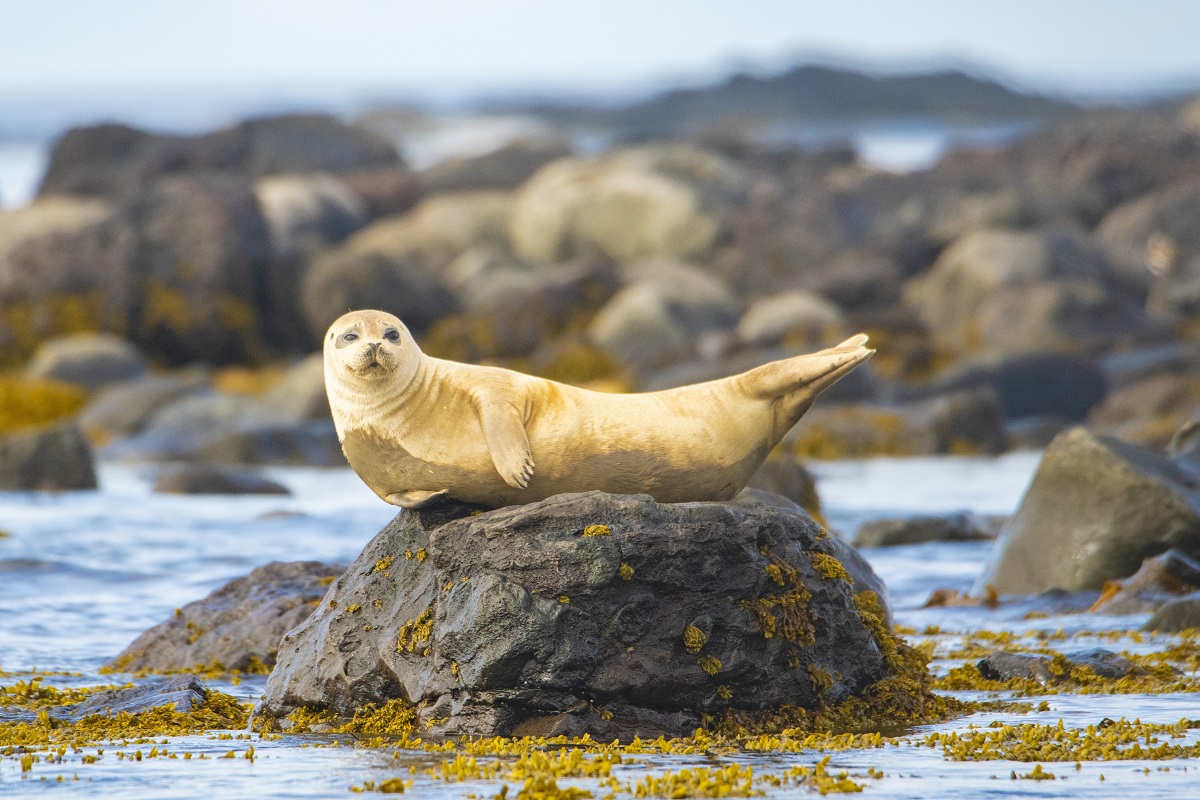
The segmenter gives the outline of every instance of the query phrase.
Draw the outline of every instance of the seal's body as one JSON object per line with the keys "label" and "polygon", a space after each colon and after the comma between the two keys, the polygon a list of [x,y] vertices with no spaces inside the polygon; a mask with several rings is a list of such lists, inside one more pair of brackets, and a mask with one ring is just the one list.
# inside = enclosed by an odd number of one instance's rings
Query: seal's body
{"label": "seal's body", "polygon": [[338,434],[350,464],[369,487],[389,503],[410,509],[446,496],[491,507],[537,501],[558,493],[591,490],[652,496],[661,503],[727,499],[738,492],[820,392],[872,355],[862,334],[821,353],[775,362],[727,379],[646,394],[609,394],[594,392],[498,368],[460,364],[423,355],[400,320],[380,311],[348,313],[333,324],[323,343],[326,385]]}

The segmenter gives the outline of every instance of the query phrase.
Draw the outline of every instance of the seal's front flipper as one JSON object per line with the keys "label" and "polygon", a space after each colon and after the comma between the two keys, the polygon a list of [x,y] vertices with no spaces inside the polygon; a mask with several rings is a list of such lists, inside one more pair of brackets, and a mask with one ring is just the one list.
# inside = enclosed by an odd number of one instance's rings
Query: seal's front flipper
{"label": "seal's front flipper", "polygon": [[514,488],[527,488],[534,471],[534,463],[528,438],[522,418],[515,407],[509,403],[484,401],[480,404],[479,415],[484,437],[496,469],[506,484]]}
{"label": "seal's front flipper", "polygon": [[384,499],[390,504],[406,509],[416,509],[431,505],[447,495],[448,490],[444,489],[437,491],[426,491],[414,490],[390,493]]}

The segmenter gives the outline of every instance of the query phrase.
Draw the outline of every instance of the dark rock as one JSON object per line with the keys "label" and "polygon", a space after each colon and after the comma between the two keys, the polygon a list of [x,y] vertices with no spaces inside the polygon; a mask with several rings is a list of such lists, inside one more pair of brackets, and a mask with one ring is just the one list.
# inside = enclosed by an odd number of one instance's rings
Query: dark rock
{"label": "dark rock", "polygon": [[997,650],[977,663],[977,667],[984,678],[989,680],[1004,681],[1015,679],[1032,680],[1045,685],[1056,682],[1056,675],[1051,671],[1052,659],[1043,655],[1011,653]]}
{"label": "dark rock", "polygon": [[197,464],[169,466],[159,471],[155,478],[154,491],[160,493],[183,494],[238,495],[248,494],[264,495],[289,495],[290,491],[284,486],[263,476],[257,472]]}
{"label": "dark rock", "polygon": [[486,189],[507,191],[515,189],[547,163],[573,154],[569,144],[563,141],[548,139],[535,139],[512,142],[492,152],[483,155],[456,157],[439,163],[423,171],[420,175],[421,186],[430,194]]}
{"label": "dark rock", "polygon": [[1137,669],[1133,663],[1116,653],[1100,648],[1090,650],[1064,654],[1066,672],[1055,666],[1053,658],[1044,655],[1011,653],[1003,651],[997,651],[979,661],[977,665],[983,677],[990,680],[1005,681],[1013,679],[1032,680],[1044,686],[1060,682],[1069,678],[1069,671],[1078,668],[1088,668],[1099,677],[1116,680],[1124,677]]}
{"label": "dark rock", "polygon": [[282,175],[263,178],[255,183],[254,191],[268,228],[271,250],[274,258],[289,260],[300,259],[317,250],[340,242],[366,224],[367,216],[365,205],[343,182],[328,174],[309,175]]}
{"label": "dark rock", "polygon": [[1065,653],[1064,656],[1072,668],[1084,667],[1089,669],[1099,677],[1114,680],[1122,678],[1133,672],[1139,671],[1132,662],[1117,653],[1101,648],[1097,648],[1089,650]]}
{"label": "dark rock", "polygon": [[395,166],[368,170],[360,170],[340,175],[341,180],[362,202],[369,218],[373,220],[388,216],[402,214],[413,208],[422,199],[422,189],[419,180],[413,172],[402,166]]}
{"label": "dark rock", "polygon": [[167,620],[144,632],[107,665],[111,669],[128,672],[188,670],[219,665],[226,670],[258,670],[274,665],[281,636],[309,617],[334,578],[341,574],[343,568],[305,560],[301,562],[272,562],[219,588],[203,599],[186,605]]}
{"label": "dark rock", "polygon": [[933,541],[950,542],[989,540],[996,538],[1005,518],[984,517],[968,512],[938,516],[919,516],[903,518],[875,520],[862,525],[856,533],[853,543],[855,547],[881,547],[924,543]]}
{"label": "dark rock", "polygon": [[44,429],[12,433],[0,438],[0,490],[29,490],[50,491],[92,489],[98,488],[91,446],[79,427],[73,422]]}
{"label": "dark rock", "polygon": [[1102,588],[1107,580],[1123,578],[1134,573],[1144,560],[1175,546],[1191,557],[1200,556],[1200,492],[1189,487],[1179,467],[1164,457],[1143,448],[1075,428],[1058,436],[1046,451],[1018,510],[1005,526],[973,593],[980,594],[988,585],[1001,594],[1032,594],[1056,587],[1070,591]]}
{"label": "dark rock", "polygon": [[[539,503],[475,514],[470,506],[447,504],[401,514],[370,543],[310,619],[286,636],[259,712],[278,717],[299,706],[325,708],[347,715],[363,705],[401,697],[417,705],[421,720],[439,720],[432,733],[510,734],[550,731],[586,732],[606,738],[689,733],[705,711],[817,705],[842,699],[884,676],[885,662],[855,609],[850,582],[822,574],[812,554],[830,552],[831,541],[808,518],[754,502],[659,505],[647,497],[590,493],[555,496]],[[771,621],[753,611],[756,601],[792,593],[810,596],[798,606],[771,607]],[[809,667],[831,676],[834,684],[823,692],[814,687]],[[773,637],[764,638],[762,625],[774,625]],[[730,687],[733,696],[722,699],[718,686]],[[612,711],[605,721],[593,708]]]}
{"label": "dark rock", "polygon": [[102,441],[128,436],[141,432],[159,410],[187,396],[204,390],[207,384],[206,376],[200,372],[184,372],[164,375],[152,375],[136,381],[111,386],[98,393],[81,412],[78,419],[80,426],[91,436]]}
{"label": "dark rock", "polygon": [[128,261],[138,282],[140,304],[130,321],[130,337],[149,354],[174,365],[199,361],[213,363],[243,363],[259,357],[267,339],[294,347],[286,332],[264,327],[270,297],[296,293],[294,280],[288,285],[272,286],[269,274],[270,243],[267,225],[249,181],[225,176],[181,176],[161,179],[136,196],[121,212],[120,219],[135,242]]}
{"label": "dark rock", "polygon": [[[892,626],[892,611],[886,586],[867,561],[853,546],[836,536],[831,535],[825,544],[830,552],[845,568],[851,579],[853,591],[856,595],[866,591],[873,592],[876,596],[888,627]],[[732,502],[739,505],[763,505],[802,517],[812,516],[798,502],[776,493],[748,486],[736,495]]]}
{"label": "dark rock", "polygon": [[783,497],[799,506],[812,517],[819,520],[822,518],[815,477],[793,453],[780,452],[769,457],[752,476],[747,484],[747,488],[769,493]]}
{"label": "dark rock", "polygon": [[1005,417],[1011,419],[1041,415],[1053,416],[1072,422],[1082,421],[1090,409],[1103,401],[1108,391],[1107,377],[1093,360],[1061,353],[1032,353],[1001,359],[995,362],[968,365],[925,385],[905,393],[906,398],[914,399],[968,389],[989,388],[993,390]]}
{"label": "dark rock", "polygon": [[1176,342],[1156,346],[1108,354],[1098,360],[1111,388],[1121,388],[1138,383],[1155,376],[1166,374],[1194,373],[1200,371],[1200,354],[1195,347]]}
{"label": "dark rock", "polygon": [[38,195],[63,194],[94,195],[114,197],[134,193],[160,177],[183,173],[234,172],[251,177],[280,173],[339,172],[398,164],[398,156],[389,142],[365,130],[343,124],[331,116],[311,114],[256,119],[243,122],[234,127],[194,137],[153,134],[123,125],[109,124],[70,129],[55,145]]}
{"label": "dark rock", "polygon": [[1200,590],[1200,563],[1178,550],[1173,548],[1160,555],[1146,559],[1134,575],[1123,581],[1110,583],[1101,597],[1088,611],[1114,615],[1152,612],[1181,595]]}
{"label": "dark rock", "polygon": [[1120,439],[1156,448],[1166,446],[1175,432],[1192,418],[1200,406],[1200,374],[1183,372],[1154,375],[1123,387],[1114,392],[1089,415],[1088,422],[1093,429]]}
{"label": "dark rock", "polygon": [[209,393],[185,398],[161,409],[139,435],[108,445],[105,449],[105,457],[133,461],[192,461],[256,465],[334,466],[345,464],[331,419],[295,422],[280,417],[261,401],[246,396]]}
{"label": "dark rock", "polygon": [[264,405],[274,410],[277,419],[298,422],[331,419],[331,413],[324,382],[323,355],[318,352],[298,361],[290,368],[282,381],[263,397]]}
{"label": "dark rock", "polygon": [[1187,321],[1200,312],[1200,215],[1197,209],[1200,198],[1200,181],[1179,182],[1118,207],[1105,217],[1097,229],[1097,234],[1127,271],[1142,275],[1150,284],[1148,305],[1152,311],[1174,321]]}
{"label": "dark rock", "polygon": [[146,359],[136,347],[121,338],[108,334],[91,333],[57,337],[43,342],[35,352],[25,372],[29,377],[54,379],[79,384],[90,391],[107,385],[140,378],[148,371]]}
{"label": "dark rock", "polygon": [[1087,238],[1074,233],[983,230],[969,233],[942,253],[930,271],[909,285],[908,297],[935,338],[953,351],[1010,354],[1047,350],[1091,354],[1110,348],[1116,343],[1161,340],[1166,332],[1154,326],[1122,288],[1102,250]]}
{"label": "dark rock", "polygon": [[203,705],[210,691],[195,675],[181,675],[162,680],[153,681],[132,687],[101,691],[90,696],[83,702],[73,706],[61,707],[50,712],[52,717],[74,723],[86,717],[97,714],[111,716],[123,713],[136,714],[168,706],[181,713],[193,711]]}
{"label": "dark rock", "polygon": [[695,337],[706,331],[732,328],[737,322],[738,304],[729,287],[701,270],[681,263],[657,261],[640,263],[637,278],[614,295],[595,316],[588,327],[588,335],[592,342],[606,351],[633,373],[648,374],[666,365],[684,360],[695,354]]}
{"label": "dark rock", "polygon": [[1200,592],[1192,594],[1172,601],[1160,607],[1142,629],[1148,631],[1156,631],[1166,633],[1176,633],[1187,630],[1200,629]]}
{"label": "dark rock", "polygon": [[1002,412],[994,394],[987,388],[954,393],[918,402],[895,406],[846,404],[835,406],[818,406],[809,411],[783,441],[803,458],[828,458],[865,457],[877,455],[902,456],[936,454],[1001,453],[1008,447]]}
{"label": "dark rock", "polygon": [[1010,449],[1017,451],[1022,450],[1044,450],[1054,438],[1072,425],[1065,420],[1053,415],[1036,415],[1007,420],[1004,427]]}
{"label": "dark rock", "polygon": [[599,310],[620,287],[620,279],[613,263],[605,259],[586,259],[552,269],[522,270],[507,268],[486,272],[467,282],[461,292],[464,308],[463,313],[441,320],[424,344],[431,354],[458,360],[475,362],[482,359],[529,354],[540,345],[572,328],[578,329]]}

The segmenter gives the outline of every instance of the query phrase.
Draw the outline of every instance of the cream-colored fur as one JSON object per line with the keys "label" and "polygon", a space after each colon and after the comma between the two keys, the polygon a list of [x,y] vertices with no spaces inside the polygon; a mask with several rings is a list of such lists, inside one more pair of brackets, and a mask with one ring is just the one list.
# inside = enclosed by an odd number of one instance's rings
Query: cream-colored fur
{"label": "cream-colored fur", "polygon": [[599,393],[499,368],[463,364],[424,356],[401,321],[380,311],[356,311],[333,323],[324,340],[325,380],[336,428],[348,461],[367,485],[387,502],[406,508],[420,507],[444,496],[494,507],[535,501],[558,493],[589,490],[650,495],[660,502],[724,500],[738,492],[819,394],[875,352],[864,347],[867,337],[860,334],[826,351],[771,363],[730,378],[641,395]]}

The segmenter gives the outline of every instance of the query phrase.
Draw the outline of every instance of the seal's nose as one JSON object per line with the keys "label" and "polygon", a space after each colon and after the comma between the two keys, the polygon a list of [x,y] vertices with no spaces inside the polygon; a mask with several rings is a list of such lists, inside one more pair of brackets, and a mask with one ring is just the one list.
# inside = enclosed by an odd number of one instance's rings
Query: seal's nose
{"label": "seal's nose", "polygon": [[373,356],[377,354],[381,345],[382,344],[377,342],[367,343],[367,348],[370,354]]}

